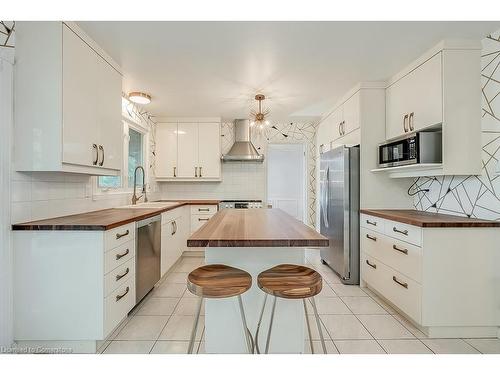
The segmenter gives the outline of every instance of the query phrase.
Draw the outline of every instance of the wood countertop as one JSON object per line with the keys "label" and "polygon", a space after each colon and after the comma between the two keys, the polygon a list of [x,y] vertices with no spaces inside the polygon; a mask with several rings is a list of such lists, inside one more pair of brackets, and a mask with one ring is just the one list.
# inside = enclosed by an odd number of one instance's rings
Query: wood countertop
{"label": "wood countertop", "polygon": [[188,239],[187,243],[188,247],[315,247],[329,247],[329,240],[311,228],[279,209],[222,209]]}
{"label": "wood countertop", "polygon": [[421,227],[437,228],[442,227],[500,227],[500,221],[491,221],[479,219],[463,217],[451,215],[413,210],[391,209],[360,209],[361,213],[408,224]]}
{"label": "wood countertop", "polygon": [[183,200],[175,201],[163,200],[159,202],[178,202],[178,204],[162,208],[148,208],[144,207],[130,208],[114,208],[54,218],[22,223],[12,225],[12,230],[68,230],[103,231],[111,229],[133,222],[142,220],[185,205],[201,205],[205,204],[212,205],[218,205],[219,200]]}

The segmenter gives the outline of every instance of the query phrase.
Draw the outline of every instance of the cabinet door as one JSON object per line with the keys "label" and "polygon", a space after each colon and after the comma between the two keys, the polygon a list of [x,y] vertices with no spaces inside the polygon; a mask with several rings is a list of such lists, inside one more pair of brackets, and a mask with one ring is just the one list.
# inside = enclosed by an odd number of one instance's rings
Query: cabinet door
{"label": "cabinet door", "polygon": [[97,105],[98,124],[100,133],[99,144],[102,148],[99,163],[105,168],[121,170],[123,163],[123,125],[121,119],[121,94],[122,82],[120,74],[104,60],[98,59],[98,69],[97,96],[98,100]]}
{"label": "cabinet door", "polygon": [[220,123],[200,123],[198,126],[198,155],[199,177],[202,178],[220,178],[221,172],[221,166],[220,129]]}
{"label": "cabinet door", "polygon": [[342,130],[341,123],[343,120],[343,110],[342,106],[337,109],[330,115],[331,119],[332,137],[331,141],[340,138],[342,135]]}
{"label": "cabinet door", "polygon": [[359,128],[360,124],[360,120],[359,116],[360,110],[360,95],[359,90],[343,104],[343,110],[344,133],[347,134]]}
{"label": "cabinet door", "polygon": [[386,139],[391,139],[406,133],[404,126],[405,117],[408,113],[409,104],[408,101],[410,99],[404,97],[409,90],[407,81],[403,78],[386,89]]}
{"label": "cabinet door", "polygon": [[155,176],[161,178],[172,178],[178,176],[177,163],[178,150],[177,123],[159,123],[156,128],[156,158],[155,165],[156,163]]}
{"label": "cabinet door", "polygon": [[177,133],[178,137],[178,157],[177,168],[178,170],[177,177],[184,178],[194,178],[198,175],[197,171],[198,165],[198,123],[178,123],[178,129]]}
{"label": "cabinet door", "polygon": [[97,101],[96,88],[98,72],[98,61],[99,57],[90,47],[65,25],[63,25],[63,77],[62,81],[63,89],[63,152],[62,159],[64,163],[86,166],[96,165],[97,151],[92,147],[99,142],[99,128],[97,112]]}
{"label": "cabinet door", "polygon": [[410,123],[412,130],[417,131],[427,127],[442,123],[443,119],[442,82],[442,54],[438,53],[408,75],[409,86],[409,90],[406,94],[410,105],[408,110],[411,116]]}
{"label": "cabinet door", "polygon": [[176,244],[175,233],[175,229],[174,220],[172,220],[162,224],[161,237],[161,265],[160,269],[161,277],[170,269],[177,259],[175,255]]}

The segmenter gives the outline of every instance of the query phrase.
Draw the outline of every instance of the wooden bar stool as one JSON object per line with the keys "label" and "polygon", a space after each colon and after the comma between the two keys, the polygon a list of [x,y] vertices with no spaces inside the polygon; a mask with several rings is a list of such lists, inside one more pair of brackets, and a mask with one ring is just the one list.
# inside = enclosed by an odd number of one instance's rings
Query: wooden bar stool
{"label": "wooden bar stool", "polygon": [[248,290],[249,290],[252,284],[252,278],[250,274],[240,269],[220,264],[214,264],[212,265],[204,265],[192,271],[188,276],[187,283],[187,287],[190,292],[200,297],[198,302],[196,315],[188,349],[188,354],[192,353],[202,305],[204,298],[225,298],[237,296],[248,352],[252,354],[254,350],[253,340],[248,329],[245,316],[241,295]]}
{"label": "wooden bar stool", "polygon": [[302,299],[309,338],[312,353],[314,353],[311,330],[307,312],[306,299],[310,300],[314,313],[324,354],[327,353],[321,326],[314,298],[322,289],[322,278],[320,274],[313,269],[300,265],[286,264],[282,264],[261,272],[258,276],[258,285],[261,290],[265,292],[265,296],[255,335],[255,345],[256,351],[260,354],[258,343],[258,335],[268,295],[273,295],[274,297],[266,343],[265,352],[267,354],[269,350],[269,346],[277,299],[278,297],[286,299]]}

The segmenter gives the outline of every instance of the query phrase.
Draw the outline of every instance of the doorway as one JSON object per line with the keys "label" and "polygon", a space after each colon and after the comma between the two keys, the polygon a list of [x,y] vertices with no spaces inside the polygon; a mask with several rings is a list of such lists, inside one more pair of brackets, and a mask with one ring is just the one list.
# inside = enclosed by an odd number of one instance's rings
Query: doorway
{"label": "doorway", "polygon": [[268,144],[267,166],[267,196],[268,204],[271,204],[273,208],[279,208],[301,221],[305,222],[306,214],[306,177],[305,144]]}

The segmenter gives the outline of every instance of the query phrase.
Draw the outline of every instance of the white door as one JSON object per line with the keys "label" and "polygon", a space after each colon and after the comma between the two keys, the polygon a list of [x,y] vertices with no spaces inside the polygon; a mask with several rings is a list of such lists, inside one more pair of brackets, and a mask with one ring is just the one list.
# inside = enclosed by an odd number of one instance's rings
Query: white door
{"label": "white door", "polygon": [[99,144],[102,148],[100,154],[99,166],[102,163],[102,167],[117,170],[121,170],[123,163],[123,125],[121,119],[121,92],[122,84],[121,75],[105,61],[100,58],[98,62],[97,103],[97,111],[99,130]]}
{"label": "white door", "polygon": [[268,189],[267,194],[268,202],[275,208],[279,208],[301,221],[305,221],[306,192],[305,194],[306,169],[305,166],[305,148],[303,144],[268,144]]}
{"label": "white door", "polygon": [[347,134],[353,131],[358,128],[359,128],[360,124],[359,120],[360,106],[359,108],[360,102],[360,95],[359,90],[343,104],[343,110],[344,133]]}
{"label": "white door", "polygon": [[99,136],[99,130],[97,112],[97,97],[96,92],[99,56],[94,52],[74,33],[63,24],[63,99],[63,162],[72,164],[88,166],[96,165]]}
{"label": "white door", "polygon": [[198,123],[178,123],[177,135],[178,137],[178,154],[177,171],[178,169],[177,177],[184,178],[196,178],[198,175]]}
{"label": "white door", "polygon": [[220,123],[198,123],[198,147],[199,152],[198,156],[199,176],[201,178],[220,178],[221,167],[220,152]]}
{"label": "white door", "polygon": [[156,158],[155,165],[156,163],[155,175],[159,178],[170,178],[177,177],[177,162],[178,152],[177,123],[158,123],[156,130]]}

